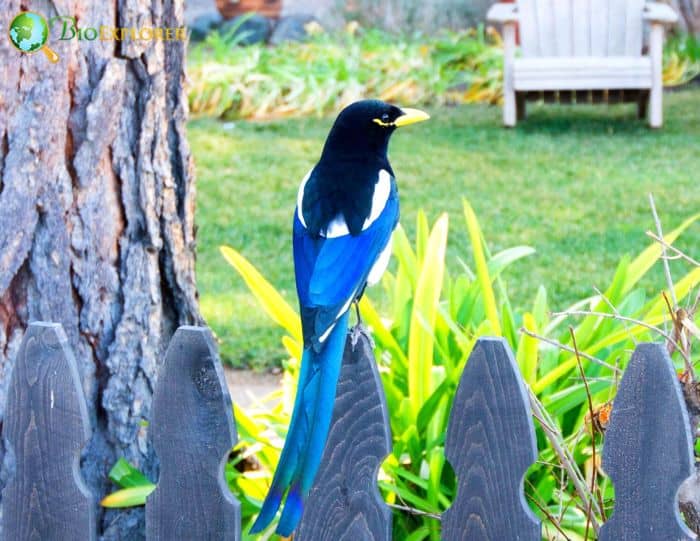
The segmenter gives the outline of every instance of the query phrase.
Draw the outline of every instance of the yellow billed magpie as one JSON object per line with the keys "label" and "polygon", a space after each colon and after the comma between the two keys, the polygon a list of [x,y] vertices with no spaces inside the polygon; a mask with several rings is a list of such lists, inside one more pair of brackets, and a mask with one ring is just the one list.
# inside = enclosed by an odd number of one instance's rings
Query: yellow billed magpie
{"label": "yellow billed magpie", "polygon": [[350,306],[360,298],[367,284],[377,283],[386,268],[391,252],[391,235],[399,220],[399,206],[396,182],[387,154],[389,139],[396,128],[429,119],[429,115],[417,109],[402,108],[376,100],[364,100],[349,105],[339,114],[327,138],[319,161],[303,180],[299,189],[293,223],[293,249],[297,293],[299,298],[304,344],[294,408],[287,436],[272,483],[251,533],[260,532],[269,525],[285,497],[284,508],[276,530],[282,536],[290,536],[301,518],[303,506],[319,466],[330,426],[337,384],[347,332]]}

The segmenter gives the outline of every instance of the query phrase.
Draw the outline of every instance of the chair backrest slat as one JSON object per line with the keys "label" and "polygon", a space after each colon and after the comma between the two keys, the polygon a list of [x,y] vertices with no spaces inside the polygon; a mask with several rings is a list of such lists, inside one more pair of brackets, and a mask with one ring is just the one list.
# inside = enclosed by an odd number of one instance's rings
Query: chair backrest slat
{"label": "chair backrest slat", "polygon": [[642,16],[645,0],[518,0],[522,54],[527,57],[587,56],[640,56],[642,51]]}
{"label": "chair backrest slat", "polygon": [[591,49],[591,36],[590,32],[591,22],[591,4],[592,0],[577,0],[572,2],[572,21],[570,26],[572,33],[573,52],[572,56],[589,56]]}

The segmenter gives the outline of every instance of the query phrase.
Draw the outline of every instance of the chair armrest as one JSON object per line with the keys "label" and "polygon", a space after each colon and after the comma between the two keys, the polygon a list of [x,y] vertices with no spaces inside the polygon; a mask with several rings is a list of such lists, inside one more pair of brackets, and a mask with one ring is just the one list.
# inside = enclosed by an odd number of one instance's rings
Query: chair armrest
{"label": "chair armrest", "polygon": [[644,19],[653,23],[670,24],[677,22],[678,16],[676,12],[668,5],[657,2],[646,2],[643,14]]}
{"label": "chair armrest", "polygon": [[487,21],[489,22],[505,24],[508,23],[513,23],[518,21],[517,7],[515,3],[496,3],[491,6],[487,14]]}

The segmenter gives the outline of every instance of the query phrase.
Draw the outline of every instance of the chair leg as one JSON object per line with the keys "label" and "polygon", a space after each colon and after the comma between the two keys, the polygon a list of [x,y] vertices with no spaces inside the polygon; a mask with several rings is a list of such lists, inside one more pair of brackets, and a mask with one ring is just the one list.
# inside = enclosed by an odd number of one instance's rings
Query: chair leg
{"label": "chair leg", "polygon": [[516,99],[516,94],[514,86],[514,72],[513,74],[516,43],[516,25],[512,23],[504,24],[503,31],[504,50],[503,91],[504,96],[503,113],[503,124],[507,127],[514,127],[517,122]]}
{"label": "chair leg", "polygon": [[512,90],[504,92],[503,119],[503,124],[507,127],[515,127],[517,122],[516,99],[516,93]]}
{"label": "chair leg", "polygon": [[524,93],[516,93],[516,114],[518,122],[526,118],[526,101]]}
{"label": "chair leg", "polygon": [[641,120],[647,118],[649,100],[651,95],[647,92],[641,92],[638,98],[637,103],[637,118]]}
{"label": "chair leg", "polygon": [[663,120],[662,99],[663,93],[662,70],[662,63],[663,41],[664,30],[662,24],[652,24],[650,35],[649,46],[652,65],[652,82],[649,100],[649,125],[653,128],[658,128],[662,126]]}
{"label": "chair leg", "polygon": [[649,98],[649,126],[653,128],[660,128],[663,123],[663,113],[662,98],[663,90],[661,86],[652,88]]}

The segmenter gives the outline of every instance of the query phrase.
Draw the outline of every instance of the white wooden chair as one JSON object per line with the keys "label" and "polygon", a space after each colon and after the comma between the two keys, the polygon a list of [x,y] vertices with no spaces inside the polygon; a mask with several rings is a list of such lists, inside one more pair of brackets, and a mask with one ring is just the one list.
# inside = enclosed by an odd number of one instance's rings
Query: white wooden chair
{"label": "white wooden chair", "polygon": [[[516,3],[495,3],[486,15],[490,22],[502,24],[505,52],[503,121],[505,126],[515,126],[517,119],[524,118],[526,100],[543,98],[547,101],[573,102],[636,101],[640,118],[648,112],[649,125],[654,128],[662,126],[662,53],[665,25],[677,21],[677,14],[668,5],[642,0],[517,0]],[[645,20],[650,24],[648,53],[643,54],[643,26]],[[516,23],[519,28],[521,54],[516,56]]]}

